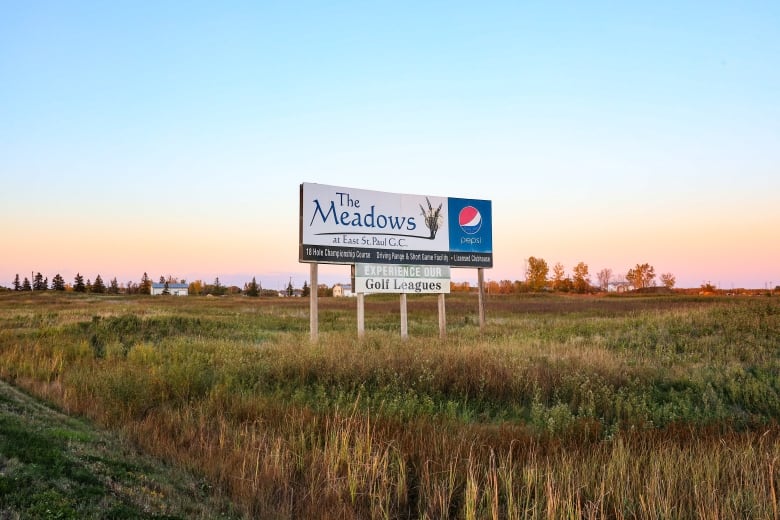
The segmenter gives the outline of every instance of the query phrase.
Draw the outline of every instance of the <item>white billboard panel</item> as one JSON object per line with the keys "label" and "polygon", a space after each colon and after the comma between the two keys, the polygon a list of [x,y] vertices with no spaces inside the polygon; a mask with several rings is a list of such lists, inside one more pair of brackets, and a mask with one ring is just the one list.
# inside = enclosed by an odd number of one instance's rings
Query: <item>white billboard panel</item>
{"label": "white billboard panel", "polygon": [[431,294],[446,294],[450,292],[450,267],[435,265],[414,265],[372,264],[356,264],[354,293],[398,293]]}
{"label": "white billboard panel", "polygon": [[309,183],[303,183],[300,189],[300,261],[349,264],[360,262],[369,263],[444,265],[470,267],[492,267],[492,214],[490,201],[433,196],[389,193]]}

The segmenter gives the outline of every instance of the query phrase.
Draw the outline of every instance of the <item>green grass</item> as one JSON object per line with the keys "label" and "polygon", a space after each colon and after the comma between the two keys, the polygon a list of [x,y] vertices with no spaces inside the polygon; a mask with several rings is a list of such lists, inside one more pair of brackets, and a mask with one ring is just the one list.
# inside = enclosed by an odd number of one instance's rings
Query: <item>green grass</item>
{"label": "green grass", "polygon": [[95,430],[84,422],[71,418],[39,404],[29,397],[0,382],[0,518],[200,518],[231,517],[226,506],[221,506],[200,489],[207,485],[179,471],[173,471],[123,445],[120,441]]}
{"label": "green grass", "polygon": [[[122,434],[153,455],[204,474],[217,493],[232,499],[246,516],[371,518],[384,517],[689,517],[716,510],[720,516],[777,518],[778,465],[780,461],[780,303],[776,298],[659,296],[609,298],[539,295],[488,298],[488,328],[478,330],[474,296],[452,294],[447,300],[448,339],[439,340],[435,297],[409,297],[409,341],[400,339],[398,297],[367,297],[365,339],[357,339],[354,299],[325,299],[320,302],[320,342],[309,342],[307,301],[298,299],[109,297],[45,294],[0,296],[0,376]],[[54,434],[63,443],[70,434]]]}

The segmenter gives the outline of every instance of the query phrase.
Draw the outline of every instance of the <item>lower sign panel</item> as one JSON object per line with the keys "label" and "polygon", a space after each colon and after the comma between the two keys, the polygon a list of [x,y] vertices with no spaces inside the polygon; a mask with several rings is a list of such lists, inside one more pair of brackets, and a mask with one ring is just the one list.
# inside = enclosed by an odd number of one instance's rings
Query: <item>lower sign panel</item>
{"label": "lower sign panel", "polygon": [[355,293],[398,293],[421,294],[441,294],[450,292],[450,271],[449,266],[425,266],[370,264],[356,264],[355,275]]}

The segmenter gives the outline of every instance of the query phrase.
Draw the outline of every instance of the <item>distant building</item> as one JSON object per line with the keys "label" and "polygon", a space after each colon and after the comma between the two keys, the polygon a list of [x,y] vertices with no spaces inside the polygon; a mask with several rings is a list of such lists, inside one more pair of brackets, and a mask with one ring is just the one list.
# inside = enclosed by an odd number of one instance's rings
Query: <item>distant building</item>
{"label": "distant building", "polygon": [[634,286],[626,281],[616,281],[614,282],[610,282],[608,286],[608,291],[611,292],[623,293],[628,292],[634,290]]}
{"label": "distant building", "polygon": [[[168,294],[176,296],[188,296],[188,292],[189,286],[185,283],[168,283]],[[164,293],[166,285],[165,283],[152,283],[151,291],[151,295],[161,295]]]}
{"label": "distant building", "polygon": [[338,283],[333,286],[332,293],[334,297],[349,297],[354,296],[352,289],[352,284],[342,284]]}
{"label": "distant building", "polygon": [[288,294],[287,290],[282,290],[278,291],[278,296],[281,297],[302,297],[303,293],[302,289],[298,288],[294,289],[293,288],[292,296]]}

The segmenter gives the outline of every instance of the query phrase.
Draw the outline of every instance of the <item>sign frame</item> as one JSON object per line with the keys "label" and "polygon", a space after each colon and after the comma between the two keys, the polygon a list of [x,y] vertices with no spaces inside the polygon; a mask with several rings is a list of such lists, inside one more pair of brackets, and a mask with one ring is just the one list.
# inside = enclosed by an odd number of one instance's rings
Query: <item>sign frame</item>
{"label": "sign frame", "polygon": [[492,234],[492,202],[488,200],[391,193],[302,182],[300,186],[299,237],[299,262],[306,263],[352,264],[361,263],[436,265],[456,267],[489,268],[493,267]]}

